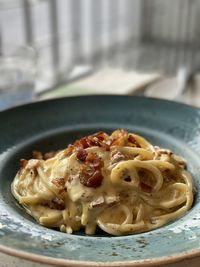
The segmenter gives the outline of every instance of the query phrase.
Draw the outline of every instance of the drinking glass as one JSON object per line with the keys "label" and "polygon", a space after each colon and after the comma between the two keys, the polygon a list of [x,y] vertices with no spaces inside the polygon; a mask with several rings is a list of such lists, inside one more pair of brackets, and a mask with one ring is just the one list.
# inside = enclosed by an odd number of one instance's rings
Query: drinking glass
{"label": "drinking glass", "polygon": [[14,47],[9,45],[2,49],[1,48],[0,55],[0,111],[14,106],[33,101],[35,88],[36,75],[37,55],[36,51],[33,47],[23,46]]}

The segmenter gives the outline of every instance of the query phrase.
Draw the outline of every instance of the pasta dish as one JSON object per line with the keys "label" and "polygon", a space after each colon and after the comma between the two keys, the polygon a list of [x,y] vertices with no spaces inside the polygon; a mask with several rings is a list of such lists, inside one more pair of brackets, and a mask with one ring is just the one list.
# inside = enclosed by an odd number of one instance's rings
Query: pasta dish
{"label": "pasta dish", "polygon": [[29,214],[34,217],[39,224],[52,228],[58,228],[63,232],[72,233],[83,228],[86,234],[90,235],[95,234],[97,227],[112,235],[124,235],[145,232],[159,227],[185,214],[192,207],[194,190],[192,177],[186,169],[186,163],[184,159],[170,151],[153,145],[141,136],[122,130],[116,130],[110,135],[100,132],[81,138],[63,150],[44,154],[38,151],[33,151],[33,158],[29,160],[22,159],[20,168],[11,186],[13,195]]}

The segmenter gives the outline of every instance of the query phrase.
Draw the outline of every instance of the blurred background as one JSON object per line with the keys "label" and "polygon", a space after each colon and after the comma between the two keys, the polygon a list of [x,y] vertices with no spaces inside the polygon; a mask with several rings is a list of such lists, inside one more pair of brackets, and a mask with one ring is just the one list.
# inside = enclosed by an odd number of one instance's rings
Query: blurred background
{"label": "blurred background", "polygon": [[124,94],[150,96],[184,102],[196,106],[200,106],[200,80],[199,76],[200,64],[200,0],[101,0],[0,0],[0,109],[2,110],[8,107],[29,101],[74,95],[91,94]]}

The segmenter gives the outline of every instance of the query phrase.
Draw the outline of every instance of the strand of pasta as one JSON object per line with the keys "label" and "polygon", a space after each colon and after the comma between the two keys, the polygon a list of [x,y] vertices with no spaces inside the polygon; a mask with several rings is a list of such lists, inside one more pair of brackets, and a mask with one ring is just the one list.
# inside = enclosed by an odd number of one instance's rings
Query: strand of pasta
{"label": "strand of pasta", "polygon": [[[128,185],[136,187],[138,186],[139,178],[138,171],[137,173],[137,168],[147,169],[149,171],[154,175],[155,180],[155,184],[153,188],[153,191],[157,191],[162,187],[163,181],[163,177],[159,169],[152,165],[152,163],[147,161],[129,160],[125,161],[123,161],[119,163],[112,169],[111,174],[111,181],[114,183]],[[131,182],[127,182],[123,180],[123,174],[124,170],[128,170],[128,174],[129,174],[131,178]]]}

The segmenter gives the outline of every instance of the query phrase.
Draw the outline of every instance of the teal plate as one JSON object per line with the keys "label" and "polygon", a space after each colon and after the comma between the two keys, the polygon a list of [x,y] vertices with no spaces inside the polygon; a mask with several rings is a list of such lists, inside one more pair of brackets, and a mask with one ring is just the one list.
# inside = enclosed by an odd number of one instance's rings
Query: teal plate
{"label": "teal plate", "polygon": [[[8,254],[38,262],[61,266],[152,266],[169,263],[200,255],[200,179],[200,110],[189,106],[172,102],[140,97],[122,96],[94,96],[72,97],[34,103],[14,108],[0,113],[0,230],[0,251]],[[11,193],[10,188],[11,183],[19,166],[19,158],[29,158],[33,149],[45,151],[62,148],[76,139],[87,134],[102,130],[110,132],[118,128],[123,128],[142,135],[155,144],[172,150],[176,153],[182,155],[188,161],[188,168],[194,178],[197,191],[193,207],[186,215],[158,229],[145,233],[119,237],[112,237],[99,233],[95,236],[85,236],[82,232],[70,235],[38,225],[16,202]]]}

